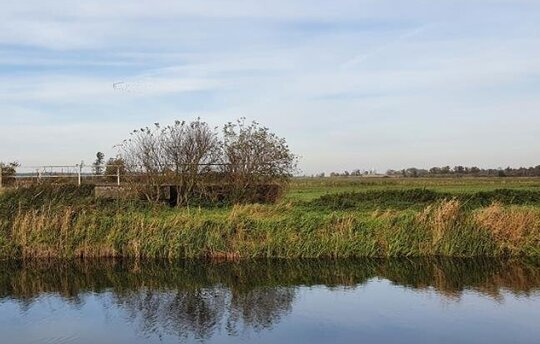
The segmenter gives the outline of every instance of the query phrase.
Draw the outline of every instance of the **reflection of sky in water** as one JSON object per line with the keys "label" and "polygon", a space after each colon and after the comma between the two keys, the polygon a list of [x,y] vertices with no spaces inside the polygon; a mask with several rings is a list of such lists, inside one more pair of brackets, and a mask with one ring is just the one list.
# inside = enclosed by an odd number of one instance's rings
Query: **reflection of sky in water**
{"label": "reflection of sky in water", "polygon": [[[179,336],[173,329],[191,330],[200,325],[210,329],[208,338],[203,341],[210,343],[376,343],[537,343],[540,336],[540,294],[534,293],[529,296],[522,296],[502,290],[500,297],[495,298],[466,289],[458,298],[445,297],[432,288],[418,290],[391,284],[386,280],[376,278],[355,288],[345,287],[328,288],[324,286],[257,288],[248,292],[249,296],[236,294],[226,287],[210,287],[202,296],[203,306],[193,294],[167,290],[150,291],[144,288],[119,293],[110,291],[80,293],[78,299],[69,301],[55,294],[41,294],[30,302],[17,300],[8,297],[0,301],[0,331],[3,343],[140,343],[179,342]],[[192,316],[208,305],[216,309],[207,311],[217,316],[185,318],[192,311]],[[194,340],[192,331],[182,340],[189,342]],[[181,326],[170,322],[175,320],[186,322]],[[283,298],[271,305],[265,303],[278,298]],[[174,307],[186,308],[176,313]]]}

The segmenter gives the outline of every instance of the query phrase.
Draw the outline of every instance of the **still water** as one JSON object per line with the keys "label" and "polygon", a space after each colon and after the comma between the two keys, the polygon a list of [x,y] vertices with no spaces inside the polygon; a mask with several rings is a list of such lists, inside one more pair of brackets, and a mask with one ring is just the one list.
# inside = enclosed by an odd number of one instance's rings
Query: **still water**
{"label": "still water", "polygon": [[0,343],[294,343],[540,343],[540,261],[462,260],[370,260],[336,261],[260,261],[228,262],[184,261],[175,262],[99,260],[87,261],[0,261]]}

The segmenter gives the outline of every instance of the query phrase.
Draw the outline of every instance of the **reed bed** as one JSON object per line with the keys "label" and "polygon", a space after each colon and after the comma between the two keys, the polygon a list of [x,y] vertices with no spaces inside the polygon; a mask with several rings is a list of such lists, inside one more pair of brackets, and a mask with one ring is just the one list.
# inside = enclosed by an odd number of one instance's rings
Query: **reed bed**
{"label": "reed bed", "polygon": [[451,199],[429,205],[419,211],[387,210],[367,213],[354,211],[324,213],[299,211],[293,207],[270,205],[243,205],[220,211],[204,210],[180,210],[172,212],[166,209],[149,211],[130,210],[104,211],[100,209],[83,209],[72,206],[19,210],[10,221],[5,222],[0,237],[0,251],[4,256],[29,257],[133,257],[198,258],[203,257],[233,259],[240,258],[282,258],[440,256],[469,257],[474,256],[511,256],[540,255],[540,212],[535,208],[520,206],[504,206],[497,204],[471,211],[465,209],[459,200]]}
{"label": "reed bed", "polygon": [[6,193],[0,196],[0,257],[32,258],[37,257],[68,257],[203,258],[228,259],[255,258],[324,258],[449,256],[454,257],[500,256],[540,256],[540,206],[536,203],[539,198],[535,190],[501,190],[454,196],[429,190],[376,191],[359,194],[339,194],[323,196],[311,202],[285,200],[277,204],[251,204],[217,208],[191,207],[171,209],[166,206],[144,204],[140,202],[118,201],[103,202],[93,199],[90,190],[73,188],[54,192],[42,189]]}

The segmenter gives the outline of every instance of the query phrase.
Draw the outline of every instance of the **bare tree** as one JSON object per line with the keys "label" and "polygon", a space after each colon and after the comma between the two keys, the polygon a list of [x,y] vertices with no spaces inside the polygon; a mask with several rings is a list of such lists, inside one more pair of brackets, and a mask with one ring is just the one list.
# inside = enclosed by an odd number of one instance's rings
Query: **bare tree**
{"label": "bare tree", "polygon": [[173,125],[165,127],[163,141],[163,146],[166,159],[174,169],[175,181],[177,197],[177,204],[181,205],[186,204],[194,191],[203,192],[205,187],[204,180],[206,175],[210,173],[221,160],[221,155],[220,142],[217,135],[217,128],[211,128],[207,123],[202,121],[198,119],[189,123],[182,121],[176,121]]}
{"label": "bare tree", "polygon": [[145,195],[148,200],[158,202],[161,196],[161,187],[167,180],[167,175],[170,171],[167,163],[164,148],[163,139],[165,130],[160,127],[159,123],[155,123],[153,127],[147,127],[135,130],[131,132],[130,137],[117,146],[120,151],[120,158],[124,161],[126,170],[129,175],[133,185],[138,191]]}
{"label": "bare tree", "polygon": [[224,126],[224,165],[224,171],[233,189],[233,197],[240,201],[250,201],[256,192],[259,185],[277,182],[286,182],[293,174],[297,166],[297,157],[290,150],[284,138],[280,138],[265,127],[256,122],[246,123],[243,118],[235,122],[230,122]]}
{"label": "bare tree", "polygon": [[203,188],[203,175],[211,171],[212,167],[220,161],[220,142],[217,135],[217,129],[210,127],[207,123],[198,119],[189,123],[182,121],[177,121],[173,124],[162,128],[157,122],[153,128],[143,128],[132,132],[130,139],[126,140],[120,145],[122,158],[125,162],[127,170],[133,175],[137,175],[143,179],[145,185],[150,187],[146,190],[142,190],[149,200],[159,200],[161,187],[166,184],[174,187],[177,205],[186,205],[196,188],[200,192]]}
{"label": "bare tree", "polygon": [[[131,137],[120,145],[121,157],[128,173],[135,182],[134,186],[139,188],[149,200],[158,201],[161,195],[161,187],[168,186],[177,205],[187,205],[191,197],[199,195],[211,199],[222,197],[223,191],[228,199],[237,202],[274,200],[283,185],[296,169],[297,157],[291,153],[286,141],[273,133],[267,128],[255,122],[246,124],[244,119],[224,125],[222,142],[219,137],[217,128],[213,128],[198,118],[191,122],[177,121],[171,125],[162,128],[157,122],[153,128],[143,128],[132,132]],[[216,175],[222,178],[221,182],[214,190],[210,184]],[[275,197],[267,198],[268,191],[275,192]]]}

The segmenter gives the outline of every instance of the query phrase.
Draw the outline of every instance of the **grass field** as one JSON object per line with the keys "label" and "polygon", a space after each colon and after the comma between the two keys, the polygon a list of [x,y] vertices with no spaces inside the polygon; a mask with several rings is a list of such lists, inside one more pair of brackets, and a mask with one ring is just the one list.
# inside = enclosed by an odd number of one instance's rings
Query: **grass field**
{"label": "grass field", "polygon": [[293,179],[285,198],[277,204],[261,205],[257,204],[216,207],[198,207],[173,208],[136,201],[106,201],[93,199],[91,186],[80,188],[74,186],[58,188],[43,187],[7,192],[0,196],[0,257],[103,257],[107,256],[181,258],[308,258],[430,256],[470,257],[475,256],[540,256],[540,179],[495,178],[491,179],[423,179],[347,178],[306,179]]}
{"label": "grass field", "polygon": [[490,191],[498,189],[510,189],[540,191],[540,178],[387,178],[353,177],[333,177],[331,178],[294,178],[291,183],[286,199],[294,201],[299,200],[308,201],[329,193],[354,192],[376,191],[387,190],[398,190],[422,188],[438,191],[458,194],[463,193],[471,193],[483,191]]}

